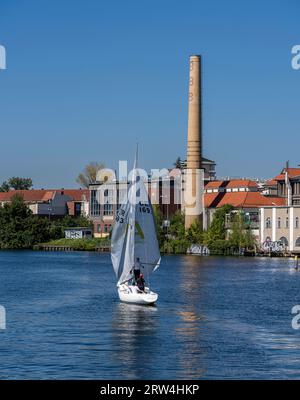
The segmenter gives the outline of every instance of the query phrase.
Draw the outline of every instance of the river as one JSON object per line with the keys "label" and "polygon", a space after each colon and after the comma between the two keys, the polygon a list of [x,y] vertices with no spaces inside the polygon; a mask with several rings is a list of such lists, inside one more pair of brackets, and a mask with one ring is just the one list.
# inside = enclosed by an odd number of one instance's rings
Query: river
{"label": "river", "polygon": [[85,252],[68,252],[1,251],[0,256],[0,304],[6,308],[6,330],[0,330],[0,379],[256,379],[300,379],[300,330],[293,330],[291,308],[300,302],[300,271],[293,270],[293,261],[288,259],[180,256],[166,256],[162,258],[161,268],[151,276],[151,288],[160,294],[156,307],[135,306],[120,303],[117,297],[115,279],[108,254]]}

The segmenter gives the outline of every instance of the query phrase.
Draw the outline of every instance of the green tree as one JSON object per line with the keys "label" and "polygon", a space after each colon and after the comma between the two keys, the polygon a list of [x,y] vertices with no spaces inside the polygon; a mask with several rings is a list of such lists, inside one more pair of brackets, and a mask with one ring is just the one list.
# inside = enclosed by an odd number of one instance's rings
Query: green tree
{"label": "green tree", "polygon": [[50,237],[50,225],[47,219],[34,216],[29,208],[25,204],[22,197],[15,195],[12,199],[11,203],[7,203],[2,207],[0,207],[0,249],[18,249],[31,248],[34,244],[48,240]]}
{"label": "green tree", "polygon": [[186,233],[187,239],[188,240],[190,244],[203,244],[204,237],[203,230],[199,221],[194,221],[188,229]]}
{"label": "green tree", "polygon": [[10,189],[10,187],[8,183],[6,182],[8,181],[4,181],[0,187],[0,192],[8,192]]}
{"label": "green tree", "polygon": [[0,187],[0,192],[7,192],[12,189],[15,190],[28,190],[32,188],[33,184],[32,180],[31,178],[11,177],[8,181],[4,181]]}
{"label": "green tree", "polygon": [[244,212],[240,211],[233,214],[231,220],[231,231],[229,239],[232,247],[240,253],[242,248],[249,248],[253,249],[255,246],[255,239],[251,232],[250,228],[246,222]]}
{"label": "green tree", "polygon": [[208,247],[217,240],[224,240],[226,239],[226,235],[225,220],[226,214],[230,213],[233,207],[232,206],[227,204],[220,208],[216,210],[213,216],[213,219],[210,225],[210,226],[204,236],[204,241],[205,243]]}
{"label": "green tree", "polygon": [[180,157],[179,155],[173,164],[175,167],[175,168],[182,169],[182,161]]}
{"label": "green tree", "polygon": [[33,184],[32,180],[33,179],[29,178],[13,177],[8,180],[8,185],[11,189],[18,190],[28,190],[32,188]]}
{"label": "green tree", "polygon": [[53,220],[50,228],[51,232],[51,236],[54,240],[55,239],[63,238],[65,234],[65,230],[66,228],[75,227],[85,227],[92,228],[93,226],[93,222],[87,218],[83,216],[74,217],[70,216],[67,215],[61,219]]}
{"label": "green tree", "polygon": [[87,188],[89,187],[89,185],[95,182],[97,177],[97,172],[105,167],[104,164],[96,162],[91,162],[84,168],[83,172],[80,173],[76,179],[76,182],[80,184],[80,186]]}

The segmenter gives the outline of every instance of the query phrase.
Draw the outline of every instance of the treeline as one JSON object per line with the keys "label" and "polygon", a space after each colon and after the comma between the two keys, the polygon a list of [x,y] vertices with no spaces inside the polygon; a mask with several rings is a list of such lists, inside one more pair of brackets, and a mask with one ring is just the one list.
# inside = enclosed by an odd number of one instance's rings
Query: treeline
{"label": "treeline", "polygon": [[64,231],[66,227],[85,226],[91,226],[91,222],[87,219],[83,217],[74,218],[69,216],[64,217],[64,218],[51,221],[46,217],[39,217],[33,214],[24,202],[21,196],[15,195],[10,203],[7,203],[0,207],[0,249],[30,249],[36,244],[58,239],[64,237]]}
{"label": "treeline", "polygon": [[[250,250],[254,250],[256,246],[256,242],[249,226],[245,220],[244,213],[239,211],[232,214],[233,206],[226,205],[215,211],[212,222],[208,230],[204,231],[199,223],[194,223],[186,232],[184,224],[184,214],[179,211],[171,216],[169,225],[164,227],[163,217],[158,208],[154,208],[156,221],[158,238],[161,251],[165,253],[184,254],[192,244],[206,246],[213,255],[239,254],[245,249]],[[230,230],[226,230],[226,215],[231,214],[231,226]]]}

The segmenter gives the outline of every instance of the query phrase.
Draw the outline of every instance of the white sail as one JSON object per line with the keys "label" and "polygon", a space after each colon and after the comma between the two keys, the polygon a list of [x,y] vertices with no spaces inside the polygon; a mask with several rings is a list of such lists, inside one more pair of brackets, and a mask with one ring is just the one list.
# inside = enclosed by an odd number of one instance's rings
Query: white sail
{"label": "white sail", "polygon": [[139,257],[146,277],[159,265],[160,259],[160,255],[155,226],[153,211],[145,186],[141,179],[137,179],[136,161],[132,180],[128,195],[127,203],[122,205],[118,211],[112,235],[112,241],[111,257],[113,265],[118,281],[118,285],[127,281],[132,277],[132,271],[136,258]]}
{"label": "white sail", "polygon": [[147,280],[148,275],[154,271],[159,266],[160,258],[160,254],[153,212],[153,209],[144,183],[140,180],[137,184],[139,195],[135,209],[135,258],[139,257],[141,263],[144,269],[143,272]]}

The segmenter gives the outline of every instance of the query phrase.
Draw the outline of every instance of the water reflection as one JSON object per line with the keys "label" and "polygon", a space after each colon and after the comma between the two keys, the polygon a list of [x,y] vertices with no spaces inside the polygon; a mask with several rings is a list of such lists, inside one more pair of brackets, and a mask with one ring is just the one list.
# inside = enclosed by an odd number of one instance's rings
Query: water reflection
{"label": "water reflection", "polygon": [[[157,308],[154,306],[146,306],[121,303],[115,305],[115,311],[112,320],[112,347],[119,350],[111,354],[114,363],[118,362],[119,368],[126,371],[126,379],[147,379],[147,370],[151,370],[156,361],[155,351],[153,351],[157,345]],[[147,356],[151,353],[151,357]]]}

